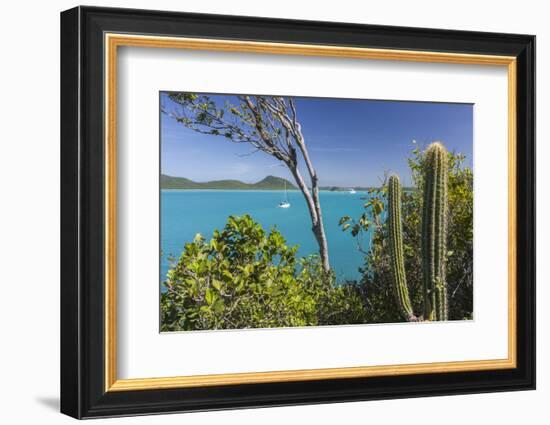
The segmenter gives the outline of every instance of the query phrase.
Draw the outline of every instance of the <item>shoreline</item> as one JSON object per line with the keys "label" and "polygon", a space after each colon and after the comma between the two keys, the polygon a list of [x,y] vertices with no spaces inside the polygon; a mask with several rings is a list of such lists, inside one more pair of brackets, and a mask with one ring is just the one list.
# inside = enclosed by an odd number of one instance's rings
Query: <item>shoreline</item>
{"label": "shoreline", "polygon": [[[285,188],[269,189],[252,189],[240,188],[236,189],[218,188],[162,188],[161,186],[160,190],[163,191],[213,191],[236,192],[270,192],[285,191]],[[319,192],[340,193],[349,193],[348,189],[335,190],[327,189],[319,189]],[[381,188],[354,188],[357,194],[371,190],[378,190]],[[402,190],[405,191],[414,191],[418,189],[416,188],[404,187]],[[287,189],[287,192],[301,192],[301,190],[297,189]]]}
{"label": "shoreline", "polygon": [[[195,189],[173,188],[160,188],[161,191],[213,191],[236,192],[284,192],[285,190],[284,188],[278,189],[217,189],[213,188],[203,189]],[[340,193],[348,193],[348,190],[338,190],[320,189],[319,192]],[[301,193],[301,190],[297,189],[287,189],[287,192],[294,192]],[[355,189],[358,195],[361,192],[365,192],[370,189]]]}

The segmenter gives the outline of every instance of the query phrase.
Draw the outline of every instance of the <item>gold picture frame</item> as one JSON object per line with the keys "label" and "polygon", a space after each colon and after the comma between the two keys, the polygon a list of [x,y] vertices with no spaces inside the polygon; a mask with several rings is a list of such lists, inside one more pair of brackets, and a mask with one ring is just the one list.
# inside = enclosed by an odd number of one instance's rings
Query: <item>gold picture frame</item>
{"label": "gold picture frame", "polygon": [[[516,368],[516,263],[516,189],[515,162],[516,140],[515,124],[516,112],[516,57],[503,56],[399,50],[343,47],[239,41],[150,36],[107,33],[105,37],[105,64],[106,82],[105,91],[107,124],[105,134],[106,170],[105,203],[106,207],[105,260],[106,267],[105,282],[105,336],[105,391],[145,390],[292,381],[404,375],[424,373],[459,372]],[[117,52],[119,47],[141,47],[270,54],[337,57],[364,60],[383,60],[495,66],[506,67],[508,75],[508,199],[509,203],[508,218],[508,358],[504,359],[354,367],[206,375],[144,378],[138,379],[117,379],[116,370],[116,203],[116,136]]]}

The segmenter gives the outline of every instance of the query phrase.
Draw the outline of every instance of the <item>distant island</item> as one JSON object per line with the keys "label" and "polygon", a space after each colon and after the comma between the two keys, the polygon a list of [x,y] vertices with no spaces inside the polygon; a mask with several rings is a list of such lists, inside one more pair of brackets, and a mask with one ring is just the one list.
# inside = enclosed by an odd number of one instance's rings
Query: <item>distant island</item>
{"label": "distant island", "polygon": [[[255,183],[247,183],[237,180],[233,180],[229,179],[204,182],[196,182],[183,177],[175,177],[161,174],[160,183],[161,189],[186,189],[190,190],[195,189],[228,190],[284,190],[286,181],[286,186],[287,190],[299,190],[296,186],[289,181],[283,178],[270,175]],[[347,191],[353,189],[359,192],[363,192],[378,188],[373,187],[353,186],[344,187],[336,186],[322,186],[318,189],[325,191]],[[412,191],[416,188],[403,187],[403,191]]]}
{"label": "distant island", "polygon": [[270,175],[258,182],[254,183],[247,183],[237,180],[221,180],[205,182],[196,182],[183,177],[175,177],[161,174],[160,183],[161,189],[202,189],[225,190],[284,190],[286,181],[286,186],[287,190],[298,190],[297,187],[287,180],[286,179]]}

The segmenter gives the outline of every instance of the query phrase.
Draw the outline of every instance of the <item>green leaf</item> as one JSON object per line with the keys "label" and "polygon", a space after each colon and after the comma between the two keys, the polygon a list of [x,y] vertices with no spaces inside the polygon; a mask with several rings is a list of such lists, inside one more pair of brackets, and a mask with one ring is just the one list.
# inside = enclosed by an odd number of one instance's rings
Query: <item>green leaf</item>
{"label": "green leaf", "polygon": [[208,304],[210,305],[214,302],[216,297],[212,290],[209,287],[206,291],[205,295],[205,299]]}
{"label": "green leaf", "polygon": [[224,305],[223,300],[219,299],[216,299],[212,305],[212,307],[213,311],[219,314],[219,313],[223,312],[224,308]]}
{"label": "green leaf", "polygon": [[220,292],[223,285],[223,282],[220,281],[216,279],[213,279],[212,284],[213,287]]}
{"label": "green leaf", "polygon": [[351,219],[351,217],[347,215],[342,217],[341,217],[338,224],[341,226],[348,221],[352,220]]}

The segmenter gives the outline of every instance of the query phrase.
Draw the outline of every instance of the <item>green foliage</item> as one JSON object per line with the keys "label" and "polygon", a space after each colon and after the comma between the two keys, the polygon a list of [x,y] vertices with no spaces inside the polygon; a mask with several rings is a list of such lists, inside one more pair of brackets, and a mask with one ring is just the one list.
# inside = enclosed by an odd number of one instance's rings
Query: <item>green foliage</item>
{"label": "green foliage", "polygon": [[[344,216],[339,220],[339,224],[344,232],[350,230],[350,234],[356,239],[357,245],[357,249],[366,255],[368,255],[368,251],[364,249],[364,240],[371,236],[373,230],[381,227],[383,222],[384,203],[383,201],[382,194],[386,192],[386,188],[380,189],[370,189],[367,191],[370,195],[369,199],[364,205],[365,211],[356,219],[349,216]],[[371,196],[374,194],[380,195],[381,196]]]}
{"label": "green foliage", "polygon": [[239,217],[230,216],[223,230],[214,232],[212,239],[208,242],[201,235],[197,235],[193,242],[187,243],[178,261],[168,274],[161,297],[161,331],[281,327],[362,323],[366,320],[358,287],[350,285],[335,286],[334,275],[324,273],[319,258],[314,256],[299,260],[296,256],[297,247],[289,247],[281,234],[274,228],[268,233],[248,215]]}
{"label": "green foliage", "polygon": [[[448,205],[447,218],[446,277],[448,296],[448,320],[459,320],[471,318],[473,306],[473,175],[471,169],[464,165],[465,155],[447,151]],[[403,316],[396,304],[389,241],[389,220],[383,220],[383,211],[378,215],[373,205],[383,204],[387,198],[388,186],[384,185],[381,189],[370,189],[369,194],[370,199],[365,205],[365,211],[359,219],[343,217],[341,221],[352,224],[368,223],[368,226],[359,226],[355,239],[360,250],[365,253],[365,260],[360,287],[364,300],[368,322],[385,323],[403,321]],[[423,171],[426,165],[426,158],[419,148],[415,148],[408,160],[416,190],[404,190],[401,195],[403,258],[412,310],[420,312],[424,311],[422,279],[422,245],[421,241],[424,181],[425,177]],[[370,248],[366,249],[361,241],[369,231]]]}

